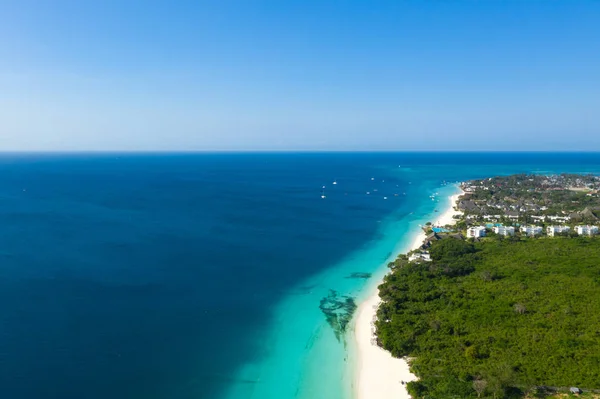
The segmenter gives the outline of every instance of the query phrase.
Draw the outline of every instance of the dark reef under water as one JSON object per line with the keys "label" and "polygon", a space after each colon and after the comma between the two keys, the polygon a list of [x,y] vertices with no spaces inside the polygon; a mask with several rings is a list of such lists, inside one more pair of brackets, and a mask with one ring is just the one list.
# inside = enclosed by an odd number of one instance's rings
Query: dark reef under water
{"label": "dark reef under water", "polygon": [[355,272],[346,277],[346,278],[353,279],[369,279],[372,275],[372,273],[364,272]]}
{"label": "dark reef under water", "polygon": [[338,341],[342,341],[343,339],[349,323],[357,307],[355,300],[352,296],[340,295],[336,290],[330,290],[329,295],[321,299],[319,307],[326,317],[327,323],[331,326]]}

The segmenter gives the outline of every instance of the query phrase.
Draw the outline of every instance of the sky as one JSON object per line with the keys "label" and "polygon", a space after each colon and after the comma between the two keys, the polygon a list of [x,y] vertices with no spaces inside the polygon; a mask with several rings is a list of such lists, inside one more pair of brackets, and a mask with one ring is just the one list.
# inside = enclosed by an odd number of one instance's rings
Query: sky
{"label": "sky", "polygon": [[388,150],[392,151],[439,150],[577,150],[600,151],[600,1],[556,0],[405,1],[221,0],[210,1],[104,0],[0,0],[0,151],[109,151]]}

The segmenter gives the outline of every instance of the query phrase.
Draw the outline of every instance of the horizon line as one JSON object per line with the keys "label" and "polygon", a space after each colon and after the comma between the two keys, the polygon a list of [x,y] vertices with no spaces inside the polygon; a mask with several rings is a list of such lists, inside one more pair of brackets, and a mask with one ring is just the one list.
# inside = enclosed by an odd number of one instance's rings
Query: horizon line
{"label": "horizon line", "polygon": [[328,153],[349,154],[360,153],[364,154],[373,153],[401,154],[420,153],[512,153],[516,154],[523,153],[543,153],[566,154],[573,153],[600,154],[600,149],[590,150],[495,150],[488,149],[462,150],[398,150],[300,150],[289,149],[275,150],[266,150],[262,149],[252,150],[238,150],[232,149],[210,150],[137,150],[115,149],[113,150],[0,150],[0,155],[23,154],[112,154],[212,154],[324,154]]}

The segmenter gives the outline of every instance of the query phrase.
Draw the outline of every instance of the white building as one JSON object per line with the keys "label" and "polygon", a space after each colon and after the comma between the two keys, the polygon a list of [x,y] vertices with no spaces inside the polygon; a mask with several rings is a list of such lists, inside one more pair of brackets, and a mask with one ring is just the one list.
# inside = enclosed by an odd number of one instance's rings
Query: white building
{"label": "white building", "polygon": [[515,233],[515,228],[511,226],[497,226],[493,228],[493,229],[496,234],[504,236],[513,236]]}
{"label": "white building", "polygon": [[570,218],[569,216],[561,216],[555,215],[553,216],[548,216],[548,219],[552,220],[550,221],[563,222],[567,222],[571,219]]}
{"label": "white building", "polygon": [[568,232],[570,231],[570,227],[568,226],[562,226],[558,225],[560,226],[548,226],[546,229],[548,237],[549,236],[554,236],[557,234]]}
{"label": "white building", "polygon": [[416,252],[418,253],[411,254],[409,257],[409,261],[431,261],[431,258],[429,253],[428,252],[424,252],[420,253]]}
{"label": "white building", "polygon": [[576,228],[576,232],[580,235],[584,235],[591,236],[599,233],[599,229],[598,226],[592,226],[586,225],[584,226],[577,226]]}
{"label": "white building", "polygon": [[527,225],[529,226],[521,226],[520,231],[526,235],[529,236],[533,236],[541,234],[543,230],[543,228],[539,226],[531,225]]}
{"label": "white building", "polygon": [[477,227],[472,227],[467,229],[467,237],[470,238],[477,238],[484,237],[486,234],[486,228],[483,226],[475,226]]}

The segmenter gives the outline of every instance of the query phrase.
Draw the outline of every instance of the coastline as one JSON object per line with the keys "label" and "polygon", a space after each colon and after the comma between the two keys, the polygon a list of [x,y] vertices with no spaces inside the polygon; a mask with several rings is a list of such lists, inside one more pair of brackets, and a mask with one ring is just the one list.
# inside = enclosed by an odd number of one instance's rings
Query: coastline
{"label": "coastline", "polygon": [[[395,358],[389,353],[375,344],[374,323],[380,299],[377,287],[380,281],[371,288],[373,292],[358,306],[354,327],[354,335],[353,339],[356,361],[354,365],[354,399],[411,399],[403,383],[418,379],[410,371],[408,361],[403,358]],[[455,208],[462,191],[449,197],[446,210],[432,224],[440,226],[455,223],[454,215],[461,214]],[[412,251],[421,245],[426,236],[422,229],[419,229],[410,245],[404,252]]]}

